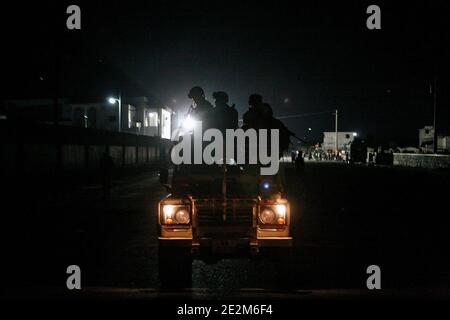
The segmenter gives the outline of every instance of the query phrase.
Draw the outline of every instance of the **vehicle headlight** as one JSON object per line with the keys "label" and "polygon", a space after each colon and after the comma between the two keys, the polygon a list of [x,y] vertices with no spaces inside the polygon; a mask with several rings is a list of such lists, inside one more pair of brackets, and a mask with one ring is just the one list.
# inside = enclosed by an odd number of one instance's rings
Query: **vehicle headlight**
{"label": "vehicle headlight", "polygon": [[286,205],[282,204],[279,204],[275,205],[275,210],[279,217],[285,218],[286,214]]}
{"label": "vehicle headlight", "polygon": [[163,211],[165,218],[173,217],[172,216],[175,210],[175,206],[173,205],[163,205]]}
{"label": "vehicle headlight", "polygon": [[285,224],[286,222],[286,213],[287,209],[285,204],[279,204],[275,205],[275,210],[277,214],[277,219],[276,223],[280,225]]}
{"label": "vehicle headlight", "polygon": [[161,217],[162,219],[161,223],[169,225],[174,224],[188,224],[190,221],[190,207],[185,205],[180,205],[164,204],[166,205],[162,205],[162,213],[163,213]]}
{"label": "vehicle headlight", "polygon": [[190,217],[189,212],[185,209],[181,209],[177,211],[176,211],[175,215],[175,219],[176,223],[183,224],[188,224],[190,221]]}
{"label": "vehicle headlight", "polygon": [[268,208],[264,208],[260,213],[260,219],[262,223],[267,224],[271,224],[275,223],[275,217],[276,217],[275,213],[272,209]]}
{"label": "vehicle headlight", "polygon": [[261,209],[259,217],[260,217],[260,221],[264,224],[275,224],[282,225],[286,224],[286,220],[287,206],[286,204],[275,204],[271,205],[267,205]]}

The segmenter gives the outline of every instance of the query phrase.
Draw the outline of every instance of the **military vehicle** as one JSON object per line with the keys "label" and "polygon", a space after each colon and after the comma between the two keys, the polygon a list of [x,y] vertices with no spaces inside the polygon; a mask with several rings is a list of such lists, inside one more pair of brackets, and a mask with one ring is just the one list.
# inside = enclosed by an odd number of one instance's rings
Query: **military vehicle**
{"label": "military vehicle", "polygon": [[159,248],[159,271],[161,283],[165,285],[175,285],[188,287],[191,281],[192,259],[201,259],[208,262],[230,256],[243,255],[254,257],[266,252],[276,252],[278,259],[293,245],[290,230],[291,211],[289,201],[283,197],[283,190],[279,175],[269,176],[261,176],[259,166],[221,165],[177,165],[173,171],[170,185],[167,173],[161,173],[162,182],[167,186],[170,193],[159,202],[157,219]]}

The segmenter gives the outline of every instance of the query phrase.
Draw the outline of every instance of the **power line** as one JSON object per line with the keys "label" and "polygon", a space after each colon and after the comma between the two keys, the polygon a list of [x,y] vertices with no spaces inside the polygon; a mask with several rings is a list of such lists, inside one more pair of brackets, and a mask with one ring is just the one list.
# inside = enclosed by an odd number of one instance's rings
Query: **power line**
{"label": "power line", "polygon": [[310,113],[296,114],[288,115],[276,116],[275,118],[279,119],[283,119],[294,118],[311,116],[325,114],[330,114],[330,113],[334,114],[335,112],[335,110],[327,110],[329,111],[325,111]]}

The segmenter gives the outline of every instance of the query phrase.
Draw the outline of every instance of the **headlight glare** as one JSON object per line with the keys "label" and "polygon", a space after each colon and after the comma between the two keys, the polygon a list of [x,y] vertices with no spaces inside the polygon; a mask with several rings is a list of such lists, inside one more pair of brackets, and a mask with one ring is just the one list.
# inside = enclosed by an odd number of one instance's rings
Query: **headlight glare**
{"label": "headlight glare", "polygon": [[260,208],[259,219],[262,224],[279,225],[286,225],[289,213],[289,209],[287,201],[281,201],[277,202],[268,200]]}
{"label": "headlight glare", "polygon": [[173,205],[163,205],[163,208],[164,218],[167,219],[172,217],[175,209],[175,206]]}
{"label": "headlight glare", "polygon": [[275,211],[277,212],[278,216],[279,217],[284,219],[286,214],[286,205],[282,204],[279,204],[275,205]]}
{"label": "headlight glare", "polygon": [[265,207],[260,213],[260,221],[265,224],[273,224],[275,221],[275,212],[269,208]]}
{"label": "headlight glare", "polygon": [[186,205],[163,204],[161,207],[162,210],[161,221],[162,224],[170,225],[177,224],[189,224],[190,220],[190,206]]}
{"label": "headlight glare", "polygon": [[190,220],[189,212],[185,209],[179,209],[175,214],[175,221],[180,224],[188,224]]}

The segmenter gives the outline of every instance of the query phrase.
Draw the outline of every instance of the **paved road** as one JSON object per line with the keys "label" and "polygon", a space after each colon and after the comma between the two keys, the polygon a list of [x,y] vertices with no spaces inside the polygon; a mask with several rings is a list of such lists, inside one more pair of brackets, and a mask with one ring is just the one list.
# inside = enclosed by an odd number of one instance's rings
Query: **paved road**
{"label": "paved road", "polygon": [[[420,293],[435,288],[443,288],[447,298],[450,285],[450,261],[448,253],[449,236],[448,209],[442,206],[449,201],[446,196],[450,181],[448,173],[418,170],[355,166],[333,163],[320,163],[308,162],[303,180],[293,182],[289,189],[289,195],[293,203],[294,221],[295,252],[290,262],[294,271],[293,282],[294,292],[302,294],[311,290],[365,290],[367,265],[376,264],[382,268],[382,288],[404,292],[411,288]],[[23,201],[11,200],[18,211],[7,219],[8,231],[2,235],[8,239],[5,251],[8,258],[4,260],[7,287],[20,288],[27,286],[60,290],[65,287],[65,268],[72,263],[82,266],[83,286],[97,292],[104,292],[94,288],[129,288],[120,290],[144,289],[147,294],[159,287],[155,217],[156,202],[165,195],[165,190],[158,184],[156,173],[146,172],[133,177],[114,181],[115,186],[110,197],[104,197],[98,185],[80,187],[70,193],[48,194],[44,190],[30,189],[19,198]],[[193,264],[193,288],[210,298],[266,292],[271,293],[281,290],[275,284],[284,279],[284,275],[279,272],[277,264],[269,259],[226,259],[212,265],[196,260]]]}

